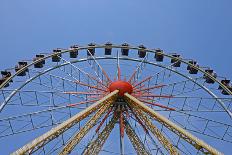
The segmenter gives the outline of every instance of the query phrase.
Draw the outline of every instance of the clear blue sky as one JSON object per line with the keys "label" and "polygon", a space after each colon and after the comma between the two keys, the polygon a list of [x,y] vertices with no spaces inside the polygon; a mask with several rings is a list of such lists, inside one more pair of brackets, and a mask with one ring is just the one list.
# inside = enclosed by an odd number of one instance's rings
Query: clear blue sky
{"label": "clear blue sky", "polygon": [[20,1],[6,0],[0,0],[0,70],[11,67],[16,65],[17,61],[32,59],[36,53],[43,52],[47,52],[56,47],[68,47],[73,44],[87,45],[90,42],[103,43],[110,41],[114,43],[119,44],[126,42],[133,45],[143,44],[150,48],[161,48],[168,52],[179,52],[183,57],[195,59],[203,66],[211,66],[219,75],[232,78],[232,0],[138,0],[91,0],[41,0],[37,1],[29,0]]}
{"label": "clear blue sky", "polygon": [[43,51],[48,51],[56,47],[67,47],[72,44],[77,43],[83,45],[93,41],[99,43],[104,43],[107,41],[118,43],[127,42],[134,45],[142,43],[151,48],[155,48],[159,47],[171,52],[176,51],[180,53],[185,57],[197,59],[201,64],[215,68],[219,74],[231,77],[232,71],[229,67],[232,63],[231,59],[232,55],[232,0],[196,0],[192,1],[180,0],[147,0],[143,1],[135,0],[122,1],[102,0],[95,1],[85,0],[44,0],[36,1],[26,0],[22,1],[0,0],[0,46],[1,50],[0,63],[0,70],[7,67],[14,66],[18,60],[31,58],[37,53]]}

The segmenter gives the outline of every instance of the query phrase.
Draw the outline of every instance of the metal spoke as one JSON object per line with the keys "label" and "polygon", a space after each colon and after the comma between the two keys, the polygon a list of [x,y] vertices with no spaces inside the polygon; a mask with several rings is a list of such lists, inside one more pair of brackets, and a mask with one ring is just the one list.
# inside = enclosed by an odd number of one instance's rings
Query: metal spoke
{"label": "metal spoke", "polygon": [[146,54],[146,55],[142,60],[140,63],[141,64],[138,64],[135,70],[132,74],[128,81],[128,82],[133,83],[135,83],[139,78],[141,74],[143,69],[145,68],[146,64],[147,63],[145,63],[148,57],[148,54]]}
{"label": "metal spoke", "polygon": [[[94,60],[94,63],[97,64],[97,65],[100,69],[102,73],[102,75],[104,75],[105,76],[107,81],[106,82],[107,84],[111,82],[111,79],[110,79],[105,71],[95,58],[89,50],[87,49],[88,54],[89,52],[90,58],[87,59],[90,60]],[[94,68],[89,61],[90,66],[94,69]],[[99,77],[99,75],[95,70],[96,75]],[[102,82],[103,84],[103,81]]]}
{"label": "metal spoke", "polygon": [[101,84],[102,86],[106,87],[102,82],[100,78],[99,80],[94,77],[88,73],[76,66],[69,61],[64,59],[65,58],[60,57],[63,61],[69,64],[79,72],[83,73],[85,75],[93,82],[94,81]]}

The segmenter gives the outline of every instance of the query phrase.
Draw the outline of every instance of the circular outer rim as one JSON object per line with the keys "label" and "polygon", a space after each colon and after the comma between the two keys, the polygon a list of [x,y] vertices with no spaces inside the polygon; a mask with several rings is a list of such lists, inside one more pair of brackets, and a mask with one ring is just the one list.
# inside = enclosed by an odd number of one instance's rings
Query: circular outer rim
{"label": "circular outer rim", "polygon": [[[198,83],[190,77],[184,74],[170,68],[166,66],[161,65],[163,64],[158,64],[154,62],[146,61],[147,64],[153,65],[170,70],[171,71],[195,83],[203,89],[213,97],[217,99],[217,100],[230,117],[232,118],[232,114],[231,111],[229,111],[221,100],[211,91],[206,87]],[[27,84],[39,76],[44,74],[54,69],[58,68],[62,66],[68,65],[69,63],[65,62],[67,63],[60,64],[52,67],[45,70],[39,74],[32,77],[21,85],[18,89],[16,89],[6,98],[6,102],[1,105],[0,106],[0,112],[1,112],[7,103],[15,93],[22,88]],[[141,62],[142,60],[129,57],[120,57],[121,60],[127,60]],[[110,57],[94,57],[98,60],[105,59],[117,59],[117,57],[112,57],[112,56]],[[75,63],[85,61],[87,61],[87,58],[81,58],[83,59],[79,59],[71,61],[71,63]]]}
{"label": "circular outer rim", "polygon": [[[186,61],[183,58],[179,57],[173,57],[172,55],[166,54],[163,52],[156,52],[155,50],[149,49],[143,49],[144,51],[152,53],[159,53],[165,56],[166,57],[171,58],[175,58],[175,59],[184,63],[205,74],[206,75],[215,82],[219,84],[228,94],[232,95],[232,91],[231,91],[223,84],[216,78],[214,77],[210,74],[206,72],[202,69],[201,68]],[[30,67],[36,63],[40,62],[41,60],[45,60],[53,56],[65,53],[71,52],[77,50],[84,50],[89,48],[93,48],[93,46],[82,46],[84,47],[75,48],[77,49],[72,49],[64,50],[60,52],[54,53],[48,55],[43,58],[37,60],[31,63],[24,67],[19,70],[5,81],[5,82],[0,85],[0,89],[1,89],[7,84],[16,76],[25,70],[25,69]],[[95,45],[94,48],[104,48],[109,47],[109,45]],[[138,50],[142,48],[131,46],[126,47],[129,49]],[[112,45],[111,48],[123,48],[123,46],[119,45]]]}
{"label": "circular outer rim", "polygon": [[[229,90],[226,86],[227,85],[222,84],[218,79],[214,77],[210,74],[201,69],[200,66],[194,65],[188,62],[184,59],[180,57],[174,57],[170,54],[166,54],[163,52],[158,52],[154,49],[142,49],[143,51],[145,51],[151,53],[159,53],[166,57],[171,58],[169,59],[174,58],[179,61],[196,69],[206,75],[215,82],[219,84],[229,95],[232,95],[232,91]],[[5,81],[0,85],[0,89],[1,89],[6,85],[15,77],[19,74],[23,72],[25,69],[30,67],[36,63],[41,62],[39,61],[45,60],[54,56],[65,53],[69,53],[73,51],[80,50],[84,50],[89,48],[93,48],[93,46],[84,46],[82,47],[81,47],[73,49],[66,49],[60,52],[54,53],[52,53],[48,55],[43,58],[36,60],[24,67],[19,70],[14,74],[13,74]],[[125,46],[119,45],[114,45],[112,44],[111,46],[107,45],[95,45],[94,48],[105,48],[109,47],[114,48],[122,48]],[[133,46],[129,46],[126,48],[136,50],[142,50],[141,49],[141,48]],[[232,119],[232,114],[230,111],[226,110],[224,103],[222,106],[227,112],[230,116]],[[0,105],[0,113],[3,108],[4,105]],[[216,96],[215,94],[214,97]]]}

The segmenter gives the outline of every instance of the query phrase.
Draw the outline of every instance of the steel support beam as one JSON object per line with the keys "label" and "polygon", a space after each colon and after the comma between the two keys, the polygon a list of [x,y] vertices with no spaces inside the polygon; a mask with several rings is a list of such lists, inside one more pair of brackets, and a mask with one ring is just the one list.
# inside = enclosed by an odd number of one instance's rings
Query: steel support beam
{"label": "steel support beam", "polygon": [[100,100],[88,107],[84,110],[75,115],[51,130],[39,137],[35,139],[21,148],[16,151],[17,152],[12,153],[12,155],[19,155],[30,154],[34,152],[52,140],[60,135],[73,126],[77,123],[85,118],[98,109],[103,105],[106,103],[111,102],[113,102],[116,98],[119,91],[117,90],[115,90],[115,91],[109,94]]}
{"label": "steel support beam", "polygon": [[75,147],[81,140],[89,131],[94,125],[96,125],[97,122],[100,118],[107,110],[112,104],[112,102],[106,102],[108,103],[104,103],[104,104],[90,119],[84,126],[84,127],[81,128],[68,142],[64,147],[59,154],[60,155],[66,155],[71,153],[71,152]]}
{"label": "steel support beam", "polygon": [[192,145],[198,150],[206,154],[222,155],[222,153],[217,150],[203,141],[196,137],[179,126],[167,119],[167,118],[156,112],[152,109],[141,102],[134,97],[127,93],[125,93],[125,99],[133,108],[137,108],[140,109],[149,115],[157,121],[162,124],[166,127],[173,132],[178,135]]}
{"label": "steel support beam", "polygon": [[132,144],[138,155],[151,155],[146,149],[144,145],[141,140],[140,140],[138,136],[127,121],[126,120],[125,125],[126,133]]}
{"label": "steel support beam", "polygon": [[141,121],[142,119],[144,123],[147,128],[155,135],[158,140],[169,153],[169,154],[174,155],[179,155],[179,152],[178,151],[172,144],[169,140],[169,139],[166,138],[158,128],[154,125],[153,124],[150,120],[141,110],[134,108],[133,107],[133,111],[137,116],[137,117],[141,118]]}
{"label": "steel support beam", "polygon": [[117,120],[118,120],[118,116],[114,115],[110,122],[106,126],[94,141],[91,142],[83,152],[82,154],[85,155],[98,155],[102,148],[106,140],[112,131],[114,127]]}

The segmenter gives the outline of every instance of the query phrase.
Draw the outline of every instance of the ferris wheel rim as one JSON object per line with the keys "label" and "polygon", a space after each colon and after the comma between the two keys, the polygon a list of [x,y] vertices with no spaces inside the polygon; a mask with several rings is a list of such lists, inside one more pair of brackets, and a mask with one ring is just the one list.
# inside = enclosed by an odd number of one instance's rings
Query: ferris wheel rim
{"label": "ferris wheel rim", "polygon": [[[27,80],[19,87],[13,91],[12,92],[0,106],[0,112],[2,111],[10,99],[21,89],[29,83],[38,77],[60,67],[68,65],[70,63],[74,64],[76,63],[88,61],[88,58],[81,58],[83,59],[79,59],[68,62],[65,62],[62,64],[57,65],[42,71],[37,75],[34,76]],[[229,116],[232,120],[232,113],[217,96],[210,90],[205,86],[199,83],[193,79],[189,76],[178,71],[174,70],[171,68],[158,63],[147,61],[144,62],[144,63],[160,67],[166,69],[183,77],[187,79],[196,84],[203,89],[215,99],[216,99],[225,111]],[[120,60],[126,60],[138,62],[142,62],[142,60],[141,59],[137,59],[130,57],[119,57]],[[108,57],[104,56],[105,57],[95,57],[95,59],[100,60],[106,60],[117,59],[117,57],[107,56]]]}
{"label": "ferris wheel rim", "polygon": [[[85,50],[89,48],[105,48],[109,47],[114,48],[124,48],[126,47],[122,45],[109,45],[111,46],[104,44],[106,45],[101,45],[87,46],[79,47],[75,49],[64,49],[63,51],[55,53],[50,54],[46,56],[45,57],[38,60],[34,61],[26,66],[17,71],[16,73],[12,75],[5,81],[0,85],[0,89],[4,88],[4,86],[8,84],[11,80],[26,69],[37,63],[50,58],[53,56],[56,56],[60,54],[69,53],[75,50]],[[183,63],[192,67],[195,69],[196,69],[208,77],[215,82],[219,84],[228,94],[232,95],[232,91],[225,86],[227,85],[225,85],[216,78],[207,72],[200,68],[200,66],[194,65],[186,61],[180,57],[173,57],[172,55],[166,54],[163,52],[162,51],[162,55],[169,58],[174,58],[178,61],[183,62]],[[125,48],[129,49],[138,50],[142,49],[139,47],[131,46],[128,46]],[[144,51],[152,53],[157,53],[155,49],[149,49],[145,48],[147,49],[143,49]],[[159,51],[158,53],[160,53]],[[188,60],[190,60],[189,58]]]}
{"label": "ferris wheel rim", "polygon": [[[224,112],[226,112],[230,117],[230,119],[232,115],[230,109],[229,111],[230,105],[229,103],[228,107],[224,105],[227,104],[226,98],[220,97],[217,96],[217,92],[213,92],[218,88],[212,87],[214,86],[210,87],[209,85],[205,85],[204,78],[205,76],[210,79],[214,81],[213,83],[218,83],[220,87],[221,85],[222,90],[223,90],[229,94],[231,94],[229,87],[225,84],[219,81],[218,77],[221,78],[218,76],[213,76],[213,74],[211,74],[205,71],[198,65],[191,64],[190,61],[188,62],[187,60],[193,60],[191,59],[184,59],[181,57],[174,57],[173,54],[168,54],[162,53],[163,56],[167,57],[171,59],[174,58],[178,61],[182,62],[184,65],[183,67],[182,65],[180,70],[174,67],[176,67],[177,66],[172,66],[173,62],[168,62],[168,64],[159,62],[156,58],[150,59],[143,61],[146,59],[140,59],[143,58],[139,56],[139,58],[133,55],[134,56],[123,56],[123,54],[119,57],[118,52],[116,57],[112,55],[108,56],[108,54],[106,54],[102,56],[95,55],[91,55],[91,59],[88,55],[83,57],[73,59],[72,60],[70,55],[70,59],[65,60],[66,56],[65,53],[69,53],[76,50],[81,53],[85,52],[82,50],[87,50],[87,53],[90,47],[95,49],[96,48],[105,49],[110,46],[106,45],[98,45],[94,46],[90,46],[80,47],[73,49],[63,49],[59,52],[47,55],[47,54],[43,56],[46,56],[36,61],[35,62],[33,58],[33,62],[28,64],[17,71],[13,74],[5,81],[3,83],[1,82],[0,88],[4,91],[11,91],[11,93],[6,95],[8,95],[6,99],[4,99],[5,104],[1,104],[0,107],[0,113],[15,94],[27,91],[23,89],[27,84],[32,82],[35,78],[41,77],[47,73],[51,74],[52,76],[52,71],[59,68],[63,71],[61,67],[64,66],[69,65],[71,66],[67,68],[72,68],[73,64],[81,62],[85,62],[89,60],[113,60],[118,59],[118,61],[121,60],[138,62],[142,63],[144,61],[144,64],[146,64],[159,67],[159,71],[160,70],[168,71],[169,76],[171,76],[171,72],[173,73],[172,75],[176,75],[180,76],[185,79],[187,79],[187,82],[193,83],[194,85],[191,89],[195,90],[195,85],[200,87],[198,88],[208,94],[206,95],[210,95],[209,99],[214,99],[212,100],[216,102],[217,105],[219,102],[220,109],[224,109],[222,111],[218,110],[218,112],[222,112],[225,116]],[[5,85],[14,80],[14,81],[18,82],[17,79],[14,79],[15,77],[24,71],[29,68],[30,72],[28,75],[25,80],[20,81],[20,83],[19,88],[17,84],[17,83],[11,87],[9,88],[14,88],[14,86],[16,86],[14,90],[6,89],[2,89]],[[52,64],[50,60],[48,64],[45,69],[36,70],[38,69],[33,69],[32,66],[39,62],[44,61],[54,56],[59,56],[62,61],[58,63],[54,63],[53,58],[52,60]],[[203,111],[197,109],[196,112],[201,112],[199,116],[199,119],[203,118],[201,119],[208,121],[217,123],[222,124],[222,126],[226,128],[226,130],[225,135],[227,131],[227,130],[231,128],[232,127],[228,124],[223,124],[224,120],[214,119],[216,120],[212,119],[215,117],[208,116],[204,116]],[[182,111],[177,110],[182,108],[177,106],[171,105],[170,107],[177,108],[177,109],[176,113],[173,113],[174,115],[183,114],[183,118],[188,117],[188,115],[195,118],[198,115],[192,114],[187,111],[184,111],[189,108],[187,107]],[[192,76],[190,75],[186,72],[182,70],[186,65],[190,66],[200,72],[200,75]],[[27,115],[31,115],[39,113],[43,113],[45,111],[49,111],[50,107],[49,108],[43,105],[42,105],[36,109],[31,110],[32,112],[24,114]],[[208,136],[212,138],[220,139],[220,135],[216,135],[216,137],[211,137],[211,134],[207,135],[206,133],[202,133],[195,130],[194,131],[194,126],[192,126],[193,128],[186,128],[187,131],[198,133],[196,134],[202,134],[202,136]],[[142,50],[148,53],[157,54],[161,54],[161,53],[156,51],[156,50],[144,49]],[[134,52],[137,52],[134,50],[141,50],[141,47],[136,47],[128,46],[125,48],[130,49]],[[126,47],[122,45],[113,45],[109,47],[112,49],[118,48],[122,49]],[[168,89],[172,88],[169,84],[174,85],[179,82],[184,82],[173,79],[175,80],[170,83],[168,82]],[[178,97],[180,97],[179,94],[184,94],[184,93],[188,94],[184,91],[180,91],[176,90],[174,94]],[[57,106],[53,105],[58,109],[62,109],[66,107],[65,106],[61,107],[62,106]],[[225,142],[231,143],[229,139],[221,139]],[[66,76],[62,75],[56,75],[60,78],[66,78]],[[171,117],[170,119],[170,115],[172,111],[168,111],[170,112],[168,119],[175,121]],[[210,114],[214,114],[216,112],[213,108]],[[169,79],[164,79],[164,75],[162,75],[161,78],[163,77],[163,82],[164,82]],[[45,108],[45,110],[38,111],[39,108]],[[190,97],[183,96],[189,99],[192,97],[190,93]],[[7,117],[6,120],[8,120],[12,117]],[[200,96],[198,96],[198,99],[203,98]],[[64,54],[64,57],[62,58],[61,54]],[[161,90],[160,94],[162,93],[166,94]],[[112,64],[108,64],[109,65],[115,65],[113,62]],[[85,67],[80,68],[85,70]],[[56,105],[61,105],[62,102]],[[176,76],[172,77],[171,77],[171,81],[174,77]],[[59,90],[58,93],[62,91],[63,90]],[[50,126],[43,126],[45,127],[49,127],[50,129]],[[38,129],[34,128],[33,131]],[[33,76],[30,76],[32,72]],[[69,78],[65,79],[69,81]],[[155,82],[155,78],[153,82],[154,84]],[[180,84],[184,86],[184,83]],[[45,90],[47,90],[45,86],[44,89]],[[202,97],[205,99],[208,97]],[[169,106],[169,100],[167,104]],[[16,119],[19,116],[15,116]],[[108,63],[104,64],[104,62],[103,65],[108,65],[106,64]],[[51,126],[56,125],[58,124],[54,124]],[[4,93],[2,92],[2,93],[4,97]],[[176,147],[179,149],[178,145]],[[169,64],[172,64],[171,67]],[[147,71],[146,72],[144,75],[146,75]],[[165,77],[168,78],[168,75]],[[54,88],[54,92],[56,93],[55,90]],[[40,92],[44,92],[42,91],[37,91]],[[206,126],[204,130],[206,129],[207,125]],[[137,63],[133,63],[131,64],[135,64]],[[138,63],[136,67],[139,65]],[[125,76],[126,80],[127,76]],[[42,86],[41,90],[43,90]],[[27,131],[31,131],[33,130],[29,130]],[[11,135],[15,135],[14,133]],[[79,51],[78,50],[81,50],[81,52]],[[62,73],[65,74],[66,72]],[[191,112],[194,112],[194,108],[193,111]],[[102,80],[104,80],[103,77]],[[189,72],[191,75],[190,71]],[[197,80],[200,79],[199,81]],[[35,90],[30,90],[33,91]],[[194,91],[193,94],[194,96]],[[232,98],[227,98],[230,99]]]}

